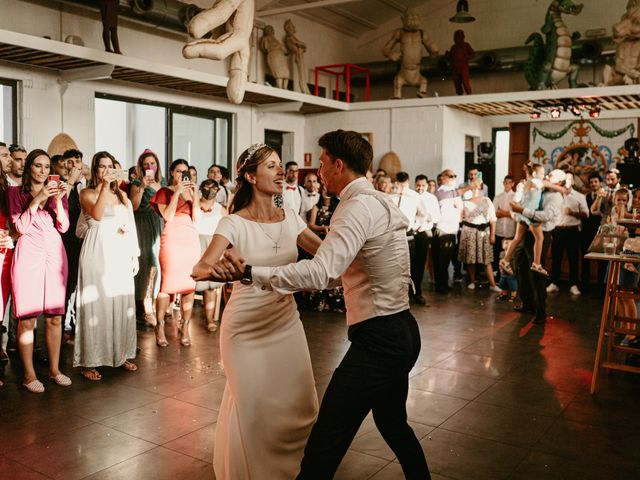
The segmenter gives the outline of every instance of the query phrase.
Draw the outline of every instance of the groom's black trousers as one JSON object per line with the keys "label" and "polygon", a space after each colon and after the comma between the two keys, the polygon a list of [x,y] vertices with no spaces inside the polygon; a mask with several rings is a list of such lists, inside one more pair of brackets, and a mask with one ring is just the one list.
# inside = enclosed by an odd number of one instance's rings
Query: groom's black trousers
{"label": "groom's black trousers", "polygon": [[375,423],[383,438],[398,458],[406,478],[410,480],[420,480],[431,479],[422,447],[407,422],[406,403],[408,392],[408,375],[420,353],[420,339],[418,326],[410,311],[406,310],[392,315],[376,317],[349,327],[350,348],[334,373],[322,401],[317,421],[312,430],[305,451],[298,480],[331,480],[365,417],[371,410]]}

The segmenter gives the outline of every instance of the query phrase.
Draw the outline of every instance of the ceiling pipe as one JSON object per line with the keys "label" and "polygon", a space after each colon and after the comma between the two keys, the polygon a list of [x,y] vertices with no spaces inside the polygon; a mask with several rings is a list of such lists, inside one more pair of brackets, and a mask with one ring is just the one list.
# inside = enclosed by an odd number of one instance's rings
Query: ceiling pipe
{"label": "ceiling pipe", "polygon": [[[507,72],[512,71],[523,71],[528,58],[529,52],[531,47],[527,46],[500,49],[479,51],[469,63],[470,73],[474,74]],[[572,51],[572,62],[581,65],[592,65],[610,63],[615,56],[615,45],[610,37],[573,42]],[[421,73],[428,78],[436,78],[450,76],[451,72],[451,67],[449,62],[443,54],[436,57],[423,57],[421,64]],[[384,81],[394,78],[398,70],[398,63],[387,60],[360,64],[358,65],[369,70],[371,81]],[[352,78],[352,84],[362,84],[365,80],[357,76]]]}
{"label": "ceiling pipe", "polygon": [[[186,33],[186,26],[193,17],[204,9],[193,4],[185,3],[178,0],[119,0],[119,15],[126,18],[133,20],[154,28],[161,28],[182,33]],[[59,3],[72,5],[92,10],[93,11],[99,11],[99,3],[94,0],[58,0]]]}

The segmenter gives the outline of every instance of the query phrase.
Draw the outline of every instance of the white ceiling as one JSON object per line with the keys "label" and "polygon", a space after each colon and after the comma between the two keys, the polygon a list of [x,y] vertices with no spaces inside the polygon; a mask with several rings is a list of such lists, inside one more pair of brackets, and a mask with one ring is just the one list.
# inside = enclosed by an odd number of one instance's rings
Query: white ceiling
{"label": "white ceiling", "polygon": [[[357,38],[378,29],[392,20],[396,21],[407,8],[413,8],[421,6],[427,3],[451,4],[451,16],[455,13],[456,0],[440,0],[436,2],[427,0],[351,0],[256,0],[256,19],[263,19],[269,18],[260,13],[294,13],[345,34]],[[308,5],[319,5],[313,8],[299,9]]]}

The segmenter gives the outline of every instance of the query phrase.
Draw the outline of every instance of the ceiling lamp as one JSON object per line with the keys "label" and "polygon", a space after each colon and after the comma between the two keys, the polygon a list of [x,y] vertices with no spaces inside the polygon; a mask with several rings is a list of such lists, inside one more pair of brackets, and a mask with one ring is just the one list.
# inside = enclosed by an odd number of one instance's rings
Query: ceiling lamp
{"label": "ceiling lamp", "polygon": [[595,105],[591,107],[589,111],[589,116],[592,118],[599,118],[600,113],[601,109],[599,105]]}
{"label": "ceiling lamp", "polygon": [[458,0],[456,8],[456,14],[448,20],[451,22],[456,23],[467,23],[475,21],[475,17],[474,17],[469,14],[469,6],[467,0]]}
{"label": "ceiling lamp", "polygon": [[550,113],[551,118],[556,119],[560,118],[561,114],[561,110],[560,109],[556,107],[557,108],[552,108],[549,113]]}
{"label": "ceiling lamp", "polygon": [[535,119],[537,119],[541,117],[541,112],[539,111],[535,111],[531,113],[530,114],[530,118]]}

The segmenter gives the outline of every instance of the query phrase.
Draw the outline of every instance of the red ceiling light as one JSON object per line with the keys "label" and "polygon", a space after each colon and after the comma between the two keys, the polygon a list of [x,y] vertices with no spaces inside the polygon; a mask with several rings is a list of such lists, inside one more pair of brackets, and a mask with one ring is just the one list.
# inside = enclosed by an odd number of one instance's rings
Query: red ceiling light
{"label": "red ceiling light", "polygon": [[591,107],[589,111],[589,116],[592,118],[599,118],[599,117],[601,110],[600,106],[599,105],[595,105]]}
{"label": "red ceiling light", "polygon": [[535,119],[537,119],[541,117],[541,112],[539,111],[535,111],[531,113],[530,114],[530,118]]}
{"label": "red ceiling light", "polygon": [[557,108],[552,108],[549,113],[550,113],[551,118],[556,119],[560,118],[561,114],[561,110],[560,109],[556,107]]}

